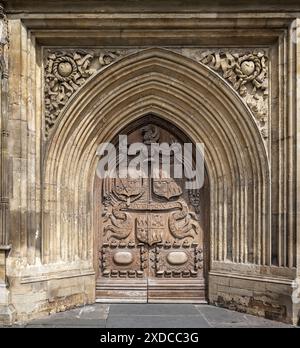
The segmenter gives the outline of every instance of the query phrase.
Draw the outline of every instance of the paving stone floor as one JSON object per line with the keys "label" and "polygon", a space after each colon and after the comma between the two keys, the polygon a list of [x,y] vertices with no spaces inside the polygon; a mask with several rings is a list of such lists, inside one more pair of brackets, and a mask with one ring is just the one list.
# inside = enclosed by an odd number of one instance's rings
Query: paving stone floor
{"label": "paving stone floor", "polygon": [[223,327],[221,328],[244,327],[254,327],[277,328],[291,327],[291,326],[261,318],[208,305],[178,304],[95,304],[51,315],[43,319],[35,320],[25,324],[19,324],[19,326],[28,328],[37,327],[46,327],[50,328],[59,327],[85,327],[108,328],[206,328]]}

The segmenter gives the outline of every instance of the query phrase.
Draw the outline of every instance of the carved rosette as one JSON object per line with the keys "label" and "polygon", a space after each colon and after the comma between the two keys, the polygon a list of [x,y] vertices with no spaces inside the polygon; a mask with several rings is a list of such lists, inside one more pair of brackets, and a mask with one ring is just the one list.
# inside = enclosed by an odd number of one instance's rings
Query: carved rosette
{"label": "carved rosette", "polygon": [[184,53],[197,61],[206,65],[215,71],[227,81],[239,94],[252,111],[263,138],[268,138],[268,115],[269,111],[268,84],[268,59],[265,51],[261,50],[246,51],[244,50],[227,50],[195,50],[194,51],[184,50]]}
{"label": "carved rosette", "polygon": [[47,50],[45,56],[45,135],[48,136],[51,129],[55,123],[62,110],[74,93],[85,83],[87,79],[98,71],[114,62],[117,59],[124,53],[119,50],[111,51],[105,50],[68,49],[64,50]]}

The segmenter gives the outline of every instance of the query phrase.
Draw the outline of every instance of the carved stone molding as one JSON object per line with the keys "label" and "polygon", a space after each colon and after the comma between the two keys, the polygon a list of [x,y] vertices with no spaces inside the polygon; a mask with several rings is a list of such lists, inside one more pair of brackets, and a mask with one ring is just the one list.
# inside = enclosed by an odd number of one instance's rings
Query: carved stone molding
{"label": "carved stone molding", "polygon": [[[201,49],[188,48],[184,49],[171,49],[207,66],[217,73],[229,84],[234,88],[253,113],[263,138],[268,139],[269,110],[268,71],[268,58],[266,52],[260,49],[249,50],[245,49]],[[50,131],[64,106],[65,106],[73,94],[85,83],[88,78],[97,72],[113,63],[122,57],[134,52],[141,50],[139,49],[65,49],[57,50],[47,49],[45,52],[45,135],[48,136]]]}
{"label": "carved stone molding", "polygon": [[1,179],[0,188],[0,249],[6,250],[9,249],[9,238],[8,234],[9,228],[9,192],[8,188],[9,178],[8,138],[9,134],[8,129],[8,89],[7,58],[7,50],[9,41],[8,30],[8,21],[2,4],[0,2],[0,79],[0,97],[1,103],[0,107],[1,129],[0,136],[1,134],[1,144],[0,142],[1,152],[0,165],[1,171],[0,175]]}
{"label": "carved stone molding", "polygon": [[7,60],[7,53],[9,40],[8,31],[8,20],[2,4],[0,2],[0,129],[0,184],[0,321],[9,324],[15,320],[16,313],[14,307],[10,302],[7,278],[7,258],[11,248],[9,234],[10,201],[9,198],[9,166],[8,143],[8,138],[9,134],[8,129],[8,83]]}
{"label": "carved stone molding", "polygon": [[207,50],[199,49],[184,49],[182,53],[191,58],[206,65],[216,72],[234,88],[251,110],[256,120],[258,126],[264,139],[268,138],[269,109],[268,72],[268,58],[265,50],[257,49],[250,50],[244,49],[211,49]]}

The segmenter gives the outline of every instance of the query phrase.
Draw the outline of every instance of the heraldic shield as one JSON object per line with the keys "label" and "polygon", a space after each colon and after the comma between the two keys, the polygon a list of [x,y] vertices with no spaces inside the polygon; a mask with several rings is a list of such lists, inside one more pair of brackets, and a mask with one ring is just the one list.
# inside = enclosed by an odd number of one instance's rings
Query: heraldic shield
{"label": "heraldic shield", "polygon": [[178,197],[183,193],[181,185],[182,185],[182,180],[180,180],[164,178],[165,179],[153,179],[153,192],[158,196],[168,199],[175,197]]}
{"label": "heraldic shield", "polygon": [[124,179],[120,178],[116,178],[114,184],[113,188],[113,192],[117,198],[118,197],[121,200],[127,200],[128,198],[135,197],[137,198],[141,196],[143,192],[142,182],[142,178],[128,178]]}
{"label": "heraldic shield", "polygon": [[136,218],[136,236],[139,241],[147,244],[151,246],[154,244],[162,241],[163,232],[165,228],[165,225],[163,220],[163,216],[160,214],[150,213],[146,213]]}

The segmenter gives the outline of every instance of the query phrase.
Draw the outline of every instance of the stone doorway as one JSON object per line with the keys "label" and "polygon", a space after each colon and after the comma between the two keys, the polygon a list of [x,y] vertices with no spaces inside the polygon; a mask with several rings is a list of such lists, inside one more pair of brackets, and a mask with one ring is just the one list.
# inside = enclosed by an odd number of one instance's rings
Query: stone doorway
{"label": "stone doorway", "polygon": [[[176,161],[174,153],[171,157],[171,178],[165,178],[160,169],[158,177],[149,176],[142,178],[108,178],[101,180],[97,177],[95,182],[97,243],[95,251],[99,261],[97,266],[96,299],[100,302],[193,302],[198,303],[205,302],[206,274],[208,266],[208,253],[205,233],[207,229],[208,222],[207,213],[209,202],[206,183],[202,188],[194,190],[186,189],[187,177],[180,179],[174,177],[174,166]],[[191,141],[181,131],[172,125],[153,115],[149,115],[131,124],[119,134],[127,135],[128,142],[127,147],[134,143],[143,143],[149,151],[153,143],[160,145],[164,143],[170,146],[175,143],[183,144]],[[113,143],[119,147],[118,138]],[[132,155],[128,154],[128,162],[132,159]],[[150,174],[151,165],[147,163]],[[118,172],[121,166],[117,164]]]}

